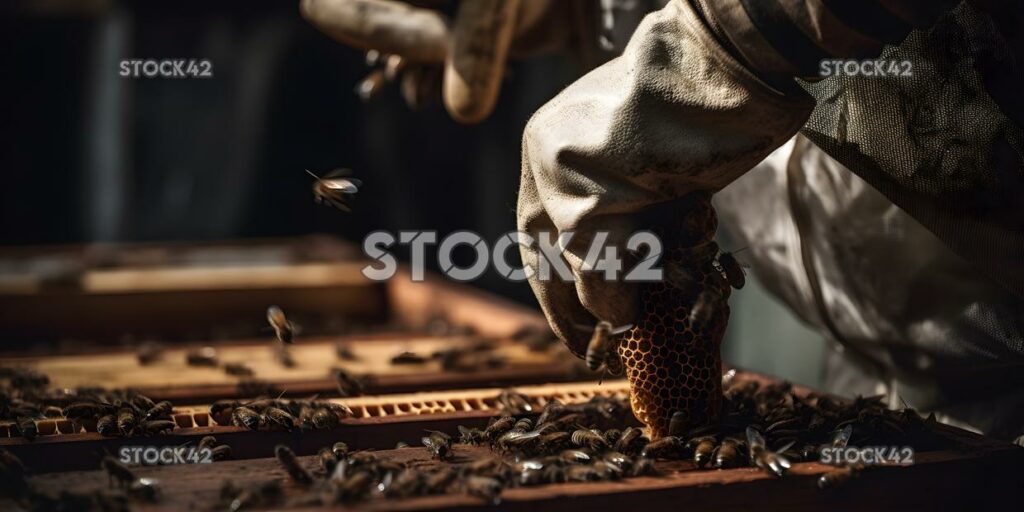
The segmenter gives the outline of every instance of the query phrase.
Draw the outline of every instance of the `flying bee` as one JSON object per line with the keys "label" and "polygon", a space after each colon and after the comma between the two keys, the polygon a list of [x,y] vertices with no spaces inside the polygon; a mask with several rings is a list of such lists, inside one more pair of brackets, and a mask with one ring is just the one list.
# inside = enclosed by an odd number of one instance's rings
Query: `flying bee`
{"label": "flying bee", "polygon": [[225,363],[223,367],[226,374],[234,376],[245,377],[253,377],[255,373],[251,368],[243,363]]}
{"label": "flying bee", "polygon": [[[615,375],[621,374],[622,364],[617,352],[618,344],[618,336],[632,328],[632,324],[616,327],[609,322],[601,320],[593,328],[593,332],[587,347],[585,360],[588,368],[592,371],[602,371],[602,378],[606,372]],[[584,330],[590,330],[590,327],[576,326]]]}
{"label": "flying bee", "polygon": [[247,407],[241,406],[233,409],[231,416],[232,422],[235,426],[241,426],[253,430],[257,430],[261,424],[261,416],[253,410]]}
{"label": "flying bee", "polygon": [[451,457],[452,449],[452,439],[448,434],[437,431],[427,431],[429,435],[421,438],[422,444],[430,451],[432,458],[440,460],[446,460]]}
{"label": "flying bee", "polygon": [[274,450],[275,456],[291,478],[295,482],[302,485],[310,485],[313,481],[313,477],[299,462],[293,451],[285,445],[277,445]]}
{"label": "flying bee", "polygon": [[356,178],[348,177],[352,171],[345,169],[336,169],[327,174],[322,178],[309,170],[305,171],[317,180],[313,185],[314,200],[319,204],[325,203],[344,212],[352,212],[349,202],[362,186],[362,181]]}
{"label": "flying bee", "polygon": [[112,456],[106,454],[101,462],[101,468],[107,472],[108,476],[108,485],[112,485],[115,481],[120,486],[128,485],[136,479],[135,475],[128,467]]}
{"label": "flying bee", "polygon": [[[780,477],[790,468],[791,464],[787,458],[779,453],[774,452],[768,449],[762,436],[757,430],[752,427],[747,427],[746,431],[749,454],[751,463],[774,476]],[[785,452],[788,446],[778,451]]]}
{"label": "flying bee", "polygon": [[186,353],[186,364],[190,366],[209,367],[214,367],[218,366],[218,358],[216,349],[208,346],[199,349],[190,351]]}
{"label": "flying bee", "polygon": [[97,432],[101,435],[107,437],[117,436],[118,432],[117,418],[113,415],[106,415],[99,418],[97,422]]}
{"label": "flying bee", "polygon": [[718,255],[716,262],[721,271],[731,286],[736,289],[741,289],[745,284],[745,266],[740,263],[735,257],[735,253],[723,252]]}
{"label": "flying bee", "polygon": [[268,306],[266,313],[268,322],[279,340],[284,344],[292,343],[296,329],[296,325],[289,321],[281,308],[275,305]]}

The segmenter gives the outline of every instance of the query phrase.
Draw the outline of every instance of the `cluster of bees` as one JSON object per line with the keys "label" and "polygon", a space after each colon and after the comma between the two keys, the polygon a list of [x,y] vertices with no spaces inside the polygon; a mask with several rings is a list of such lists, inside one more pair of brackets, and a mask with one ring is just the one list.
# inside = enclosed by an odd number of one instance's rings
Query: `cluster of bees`
{"label": "cluster of bees", "polygon": [[341,419],[352,416],[352,411],[345,405],[315,398],[303,399],[259,398],[246,402],[235,400],[220,400],[210,405],[210,414],[217,423],[223,425],[230,424],[252,430],[276,430],[295,431],[333,428],[338,426]]}
{"label": "cluster of bees", "polygon": [[31,440],[38,435],[36,420],[65,418],[72,421],[79,429],[95,430],[102,435],[110,437],[119,436],[155,435],[167,432],[176,426],[170,417],[174,406],[168,401],[157,402],[135,391],[122,389],[106,390],[98,388],[50,389],[48,377],[31,369],[21,368],[4,368],[2,372],[9,384],[0,388],[0,419],[12,420],[15,433]]}

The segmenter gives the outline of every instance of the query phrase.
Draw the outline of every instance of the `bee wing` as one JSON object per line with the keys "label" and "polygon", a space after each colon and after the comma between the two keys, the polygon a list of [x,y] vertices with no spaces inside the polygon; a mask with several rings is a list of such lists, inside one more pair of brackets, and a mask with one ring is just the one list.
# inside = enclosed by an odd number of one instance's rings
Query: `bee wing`
{"label": "bee wing", "polygon": [[840,448],[847,446],[848,442],[852,435],[852,424],[847,424],[841,431],[837,432],[831,444],[835,447]]}
{"label": "bee wing", "polygon": [[622,326],[621,326],[614,329],[609,333],[612,335],[618,335],[623,333],[633,328],[633,324],[627,324]]}
{"label": "bee wing", "polygon": [[764,446],[765,444],[764,439],[760,433],[754,427],[748,426],[746,430],[746,434],[748,445],[752,447],[757,446]]}
{"label": "bee wing", "polygon": [[349,178],[337,178],[335,179],[324,179],[322,182],[326,188],[335,191],[351,194],[358,192],[361,181]]}
{"label": "bee wing", "polygon": [[795,444],[795,441],[791,441],[785,445],[776,450],[775,450],[777,454],[780,454],[787,451],[788,450]]}

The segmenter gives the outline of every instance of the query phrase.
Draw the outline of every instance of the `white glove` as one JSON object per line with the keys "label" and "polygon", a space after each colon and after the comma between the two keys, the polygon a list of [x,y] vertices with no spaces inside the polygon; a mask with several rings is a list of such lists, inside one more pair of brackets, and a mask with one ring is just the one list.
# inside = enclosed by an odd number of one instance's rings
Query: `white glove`
{"label": "white glove", "polygon": [[[764,157],[798,131],[813,107],[813,101],[802,91],[786,95],[771,88],[746,69],[721,46],[685,0],[674,0],[661,10],[647,16],[632,37],[623,55],[592,71],[563,91],[535,114],[525,129],[518,213],[518,229],[538,238],[541,232],[576,232],[565,253],[576,282],[564,282],[555,277],[545,282],[534,276],[529,281],[553,329],[579,357],[585,353],[588,334],[575,326],[592,325],[599,319],[618,325],[634,322],[638,297],[636,283],[604,280],[603,273],[581,271],[585,257],[596,231],[609,231],[608,244],[617,246],[619,255],[625,254],[625,240],[636,231],[650,228],[654,220],[641,218],[654,205],[672,206],[669,202],[697,191],[717,191],[757,164]],[[524,263],[538,269],[537,245],[521,249]]]}

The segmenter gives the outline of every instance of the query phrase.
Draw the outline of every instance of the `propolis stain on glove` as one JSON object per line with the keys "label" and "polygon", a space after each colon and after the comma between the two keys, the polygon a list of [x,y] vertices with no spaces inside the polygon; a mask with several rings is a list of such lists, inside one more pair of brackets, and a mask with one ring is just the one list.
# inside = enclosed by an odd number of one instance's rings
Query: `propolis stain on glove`
{"label": "propolis stain on glove", "polygon": [[622,340],[619,350],[631,388],[631,406],[636,417],[648,426],[653,439],[668,435],[669,422],[675,412],[681,411],[685,414],[684,429],[718,420],[722,401],[722,369],[720,348],[729,316],[729,285],[713,264],[719,248],[712,239],[717,229],[717,218],[708,194],[693,194],[673,218],[673,228],[660,230],[667,249],[664,261],[665,279],[659,282],[646,283],[641,290],[640,310],[635,325]]}

